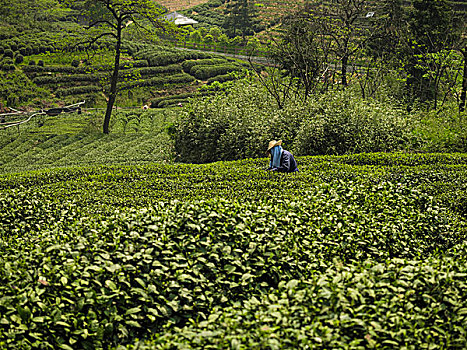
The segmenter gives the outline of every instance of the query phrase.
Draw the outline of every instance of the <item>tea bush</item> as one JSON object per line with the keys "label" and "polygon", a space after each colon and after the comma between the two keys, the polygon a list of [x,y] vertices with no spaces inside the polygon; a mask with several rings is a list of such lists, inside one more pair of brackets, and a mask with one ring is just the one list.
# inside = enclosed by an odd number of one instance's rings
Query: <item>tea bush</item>
{"label": "tea bush", "polygon": [[193,93],[185,93],[174,95],[166,96],[155,98],[151,100],[151,108],[164,108],[164,105],[171,105],[176,104],[179,102],[188,102],[190,98],[195,97],[214,95],[214,91],[204,90],[199,90]]}
{"label": "tea bush", "polygon": [[22,105],[25,106],[35,98],[46,98],[50,96],[49,92],[33,84],[21,70],[15,70],[15,66],[12,64],[8,66],[13,68],[8,72],[0,72],[0,102],[5,105],[12,106]]}
{"label": "tea bush", "polygon": [[169,96],[165,96],[152,99],[150,103],[150,107],[153,108],[158,108],[163,106],[159,105],[162,103],[169,102],[174,99],[187,101],[187,100],[195,95],[195,93],[183,93],[181,94]]}
{"label": "tea bush", "polygon": [[3,55],[5,57],[7,57],[13,59],[14,55],[14,51],[11,49],[5,49]]}
{"label": "tea bush", "polygon": [[147,60],[150,66],[163,66],[176,63],[180,63],[186,60],[197,59],[212,58],[214,55],[203,52],[193,51],[183,51],[166,47],[153,47],[141,50],[136,54],[134,58]]}
{"label": "tea bush", "polygon": [[306,115],[297,133],[295,146],[298,153],[310,155],[325,154],[337,154],[384,151],[389,152],[403,149],[410,146],[410,135],[411,127],[409,118],[404,111],[395,107],[373,101],[364,101],[345,91],[331,94],[312,102],[312,109],[310,114]]}
{"label": "tea bush", "polygon": [[211,59],[205,59],[191,60],[187,60],[182,63],[182,67],[185,72],[190,73],[191,69],[195,66],[200,65],[209,65],[226,64],[228,61],[226,59],[218,58],[215,58]]}
{"label": "tea bush", "polygon": [[158,76],[146,79],[139,80],[126,82],[121,84],[121,89],[129,89],[135,87],[140,87],[159,86],[167,84],[171,84],[190,83],[196,80],[194,77],[188,74],[184,73],[179,73],[174,75],[162,76]]}
{"label": "tea bush", "polygon": [[[208,165],[152,164],[133,166],[103,166],[61,168],[0,175],[0,209],[3,214],[0,229],[0,344],[7,349],[37,347],[66,348],[171,348],[350,348],[428,348],[437,345],[446,348],[464,348],[467,344],[465,333],[467,286],[465,279],[467,272],[467,222],[451,203],[452,195],[466,196],[467,156],[460,154],[443,155],[387,154],[380,153],[342,156],[298,157],[300,171],[295,175],[264,172],[265,159],[213,163]],[[61,139],[64,153],[70,153],[71,139],[65,135]],[[59,139],[51,138],[49,142],[39,143],[45,151],[52,149]],[[77,150],[93,148],[93,141],[84,138]]]}
{"label": "tea bush", "polygon": [[[367,260],[358,266],[335,266],[307,281],[295,280],[281,283],[277,289],[259,298],[254,297],[227,308],[214,308],[207,319],[162,335],[157,335],[152,342],[137,342],[137,349],[205,349],[209,348],[302,349],[348,349],[371,348],[400,349],[435,348],[460,349],[466,346],[464,326],[466,320],[465,309],[460,313],[455,311],[459,305],[466,306],[461,299],[466,297],[464,280],[465,276],[465,265],[454,262],[430,261],[430,266],[416,261],[396,260],[379,264]],[[408,290],[406,285],[414,283],[414,289]]]}
{"label": "tea bush", "polygon": [[24,59],[23,55],[19,54],[17,55],[16,55],[15,59],[15,63],[18,64],[19,64],[23,63]]}
{"label": "tea bush", "polygon": [[235,75],[229,73],[227,74],[223,74],[212,77],[207,80],[207,83],[210,84],[217,82],[224,83],[224,82],[236,80],[238,77]]}
{"label": "tea bush", "polygon": [[102,91],[102,88],[98,86],[90,85],[86,85],[84,86],[78,86],[67,88],[60,88],[55,91],[55,93],[58,97],[62,97],[72,95],[89,94],[96,93]]}
{"label": "tea bush", "polygon": [[219,64],[217,65],[197,65],[193,66],[190,70],[190,74],[194,76],[198,79],[205,80],[219,75],[223,75],[231,72],[243,70],[240,66],[238,66],[231,64]]}
{"label": "tea bush", "polygon": [[40,85],[53,84],[57,84],[69,82],[98,82],[100,78],[104,77],[94,74],[75,74],[73,75],[49,76],[50,75],[43,76],[39,76],[33,79],[33,83]]}

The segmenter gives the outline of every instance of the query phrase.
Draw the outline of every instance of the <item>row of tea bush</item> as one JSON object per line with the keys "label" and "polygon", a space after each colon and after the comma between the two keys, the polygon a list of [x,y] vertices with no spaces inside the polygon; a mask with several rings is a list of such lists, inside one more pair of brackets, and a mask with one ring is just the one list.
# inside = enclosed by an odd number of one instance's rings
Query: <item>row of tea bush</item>
{"label": "row of tea bush", "polygon": [[363,154],[352,156],[298,157],[300,171],[296,174],[278,174],[265,171],[267,159],[221,162],[206,165],[152,164],[133,166],[103,166],[60,168],[0,175],[0,209],[3,213],[0,229],[0,345],[6,349],[44,347],[69,349],[122,347],[151,349],[196,348],[324,348],[462,348],[466,346],[467,291],[466,226],[465,213],[452,199],[466,196],[466,155]]}

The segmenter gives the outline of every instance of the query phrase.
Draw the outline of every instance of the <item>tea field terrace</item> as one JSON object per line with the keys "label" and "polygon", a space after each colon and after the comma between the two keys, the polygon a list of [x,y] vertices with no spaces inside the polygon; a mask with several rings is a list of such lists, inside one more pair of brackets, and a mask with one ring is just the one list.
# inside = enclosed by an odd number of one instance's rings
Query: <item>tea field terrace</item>
{"label": "tea field terrace", "polygon": [[[86,99],[88,107],[104,107],[106,103],[112,70],[112,56],[106,43],[87,52],[83,51],[68,52],[65,48],[61,50],[53,47],[50,38],[45,37],[33,47],[25,46],[31,35],[7,39],[0,47],[0,74],[1,110],[10,107],[23,110],[27,107],[31,109],[47,108],[51,106],[72,104]],[[156,108],[171,106],[186,102],[189,97],[195,96],[198,89],[216,82],[232,81],[242,75],[249,64],[218,55],[199,51],[178,49],[168,46],[141,44],[125,41],[125,51],[120,68],[117,106],[141,106],[146,105]],[[16,51],[11,50],[11,59],[4,51],[4,47],[14,47]]]}
{"label": "tea field terrace", "polygon": [[120,109],[113,113],[111,121],[111,134],[107,135],[100,132],[103,113],[102,109],[90,109],[84,108],[81,114],[75,113],[62,113],[58,116],[36,115],[30,122],[0,131],[0,173],[12,173],[58,167],[113,164],[122,164],[127,165],[160,162],[171,162],[173,158],[173,144],[166,131],[176,114],[176,110],[168,108],[144,110],[140,108]]}
{"label": "tea field terrace", "polygon": [[0,175],[2,222],[0,226],[0,315],[0,344],[5,348],[45,346],[67,348],[110,348],[118,346],[129,349],[208,348],[364,348],[368,347],[416,349],[434,347],[457,349],[467,346],[465,333],[467,289],[466,232],[466,154],[389,154],[380,153],[343,156],[298,157],[300,171],[295,175],[266,172],[267,158],[199,165],[181,164],[103,165],[46,169]]}

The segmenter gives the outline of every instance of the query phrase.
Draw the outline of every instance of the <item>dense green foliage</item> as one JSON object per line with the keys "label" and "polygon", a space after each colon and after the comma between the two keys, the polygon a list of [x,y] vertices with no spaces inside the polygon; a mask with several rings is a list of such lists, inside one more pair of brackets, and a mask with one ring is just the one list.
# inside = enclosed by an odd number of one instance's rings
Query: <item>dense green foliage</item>
{"label": "dense green foliage", "polygon": [[163,111],[134,109],[120,111],[114,114],[111,125],[112,135],[103,135],[98,132],[101,121],[99,112],[84,112],[80,115],[76,113],[70,114],[63,114],[57,117],[39,116],[26,126],[22,126],[19,134],[15,127],[5,130],[0,135],[0,173],[40,169],[44,168],[77,165],[102,164],[138,164],[150,162],[165,162],[173,160],[173,146],[165,130],[172,119]]}
{"label": "dense green foliage", "polygon": [[[67,48],[67,33],[77,33],[79,11],[98,1],[72,1],[72,9],[62,8],[56,0],[0,1],[0,39],[0,106],[46,106],[88,100],[83,111],[55,116],[38,115],[29,123],[0,131],[0,348],[5,349],[340,349],[467,349],[467,133],[465,113],[454,113],[453,103],[459,104],[459,80],[449,87],[444,80],[437,86],[446,90],[442,107],[429,112],[413,100],[409,109],[402,101],[405,83],[394,71],[368,66],[368,75],[344,74],[350,47],[341,48],[328,57],[332,60],[342,53],[342,69],[331,73],[326,65],[318,65],[327,75],[307,73],[322,95],[301,93],[298,74],[272,69],[232,84],[243,68],[236,61],[207,53],[143,44],[144,37],[121,20],[126,32],[119,71],[118,109],[106,113],[112,134],[101,134],[102,114],[89,108],[116,96],[107,88],[112,64],[112,40],[93,45],[86,55],[81,46]],[[285,174],[265,171],[270,160],[263,154],[270,139],[278,139],[297,156],[299,173]],[[255,12],[251,1],[212,0],[196,8],[200,19],[231,4]],[[239,33],[247,34],[255,28],[249,14],[232,5],[229,12],[244,17]],[[203,22],[195,32],[209,42],[226,42],[218,30],[207,31]],[[340,39],[348,38],[354,27],[332,32]],[[416,62],[417,67],[439,59],[436,55]],[[135,103],[160,109],[124,108]],[[220,24],[223,18],[209,15],[211,24]],[[341,72],[345,89],[334,82]],[[2,121],[20,120],[23,116],[8,116]],[[173,159],[186,162],[211,164],[174,164]],[[460,53],[451,67],[460,68]],[[326,16],[321,29],[331,22]],[[337,2],[352,6],[360,2]]]}
{"label": "dense green foliage", "polygon": [[219,8],[224,4],[225,0],[210,0],[205,3],[195,6],[181,12],[191,18],[192,18],[205,25],[215,26],[219,27],[222,26],[225,17]]}
{"label": "dense green foliage", "polygon": [[[1,97],[0,103],[13,107],[29,105],[39,105],[45,98],[51,102],[70,103],[75,102],[79,99],[88,101],[87,106],[104,105],[102,93],[107,94],[111,73],[110,57],[105,46],[96,46],[91,60],[84,51],[70,52],[54,43],[57,37],[41,34],[38,39],[27,44],[32,48],[24,51],[22,55],[9,49],[0,56],[0,65],[2,80],[0,85]],[[204,52],[184,51],[165,46],[146,45],[125,41],[125,59],[120,65],[119,78],[121,82],[119,88],[120,92],[131,89],[133,98],[125,103],[133,105],[148,101],[155,90],[174,90],[186,87],[187,85],[202,86],[196,79],[206,79],[230,72],[244,69],[232,60]],[[203,64],[204,70],[190,75],[190,70],[185,68],[185,62],[198,65]],[[10,39],[6,45],[12,45],[14,39]],[[30,36],[18,39],[27,41]],[[122,92],[119,99],[123,100]],[[17,46],[22,48],[24,43]],[[209,65],[216,65],[210,69]]]}
{"label": "dense green foliage", "polygon": [[414,123],[406,112],[388,103],[363,100],[349,90],[335,92],[310,100],[305,104],[300,101],[290,100],[285,108],[277,109],[266,92],[249,79],[237,84],[225,95],[219,94],[215,98],[193,100],[189,109],[184,110],[182,115],[176,122],[174,134],[176,151],[182,161],[202,163],[219,160],[229,160],[263,156],[264,146],[270,139],[282,139],[288,148],[300,155],[335,154],[366,152],[391,151],[416,147],[413,132]]}
{"label": "dense green foliage", "polygon": [[265,172],[266,159],[199,165],[98,166],[49,170],[18,174],[6,174],[0,177],[0,193],[3,216],[0,232],[0,290],[0,344],[7,348],[46,346],[69,348],[96,348],[136,343],[137,339],[153,338],[140,346],[147,348],[253,347],[258,348],[357,348],[361,346],[422,348],[437,345],[446,348],[464,348],[467,343],[463,326],[466,320],[466,202],[466,155],[447,155],[362,154],[340,157],[330,156],[299,158],[300,173],[292,175]]}
{"label": "dense green foliage", "polygon": [[409,112],[403,105],[396,102],[389,92],[374,99],[362,99],[356,83],[344,90],[338,89],[310,98],[306,102],[297,98],[289,98],[280,109],[269,93],[256,80],[247,78],[238,80],[225,91],[219,93],[213,97],[192,99],[189,107],[178,113],[178,117],[172,129],[172,134],[178,159],[185,162],[203,163],[221,160],[231,160],[263,156],[266,143],[273,139],[283,139],[286,148],[299,155],[342,154],[365,152],[390,152],[403,150],[414,152],[467,152],[466,114],[457,114],[457,106],[453,104],[437,111],[428,112],[421,108],[413,109]]}

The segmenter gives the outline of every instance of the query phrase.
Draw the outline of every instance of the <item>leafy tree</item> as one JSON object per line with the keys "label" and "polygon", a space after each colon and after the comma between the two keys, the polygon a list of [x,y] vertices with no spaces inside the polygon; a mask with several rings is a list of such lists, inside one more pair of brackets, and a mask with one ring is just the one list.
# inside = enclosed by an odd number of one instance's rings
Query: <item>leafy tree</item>
{"label": "leafy tree", "polygon": [[376,14],[371,17],[373,26],[373,34],[372,39],[366,42],[366,51],[369,56],[383,58],[386,64],[394,63],[400,59],[401,53],[405,48],[405,43],[408,36],[407,23],[407,10],[403,0],[383,0]]}
{"label": "leafy tree", "polygon": [[[289,95],[293,94],[304,101],[314,92],[324,92],[333,84],[336,67],[341,69],[341,82],[344,87],[348,85],[347,71],[349,66],[355,67],[354,60],[360,55],[365,44],[372,36],[372,23],[366,16],[370,9],[366,0],[334,0],[324,3],[309,2],[298,8],[298,10],[284,17],[281,22],[279,37],[271,36],[271,47],[269,55],[272,60],[279,69],[272,73],[273,68],[269,68],[265,80],[264,75],[258,74],[259,78],[274,97],[280,109]],[[341,63],[336,66],[335,61]]]}
{"label": "leafy tree", "polygon": [[222,31],[219,27],[215,26],[210,28],[209,33],[214,39],[216,41],[217,41],[219,37],[222,33]]}
{"label": "leafy tree", "polygon": [[[307,2],[301,9],[283,18],[281,28],[282,32],[281,37],[282,43],[276,45],[277,51],[273,54],[276,62],[286,61],[282,65],[294,76],[298,76],[308,95],[320,69],[327,69],[326,79],[334,68],[341,68],[341,85],[348,86],[347,74],[349,67],[354,67],[356,59],[362,55],[362,50],[365,45],[374,35],[372,30],[373,24],[371,20],[367,15],[371,9],[368,0],[333,0],[324,3],[318,2]],[[331,63],[332,60],[339,62],[338,67]]]}
{"label": "leafy tree", "polygon": [[223,46],[228,46],[229,44],[229,39],[226,34],[222,33],[219,37],[218,39],[218,43]]}
{"label": "leafy tree", "polygon": [[199,30],[195,30],[190,33],[190,40],[194,42],[198,43],[202,41],[202,37],[200,32]]}
{"label": "leafy tree", "polygon": [[455,29],[456,29],[456,37],[457,39],[454,44],[454,49],[458,51],[462,56],[462,67],[461,90],[459,100],[459,112],[464,112],[466,107],[467,83],[467,12],[459,12],[453,19],[454,23],[458,24]]}
{"label": "leafy tree", "polygon": [[410,32],[408,52],[408,59],[406,65],[406,71],[408,75],[407,84],[409,94],[413,99],[417,98],[423,101],[434,100],[436,105],[439,82],[446,69],[449,56],[449,50],[453,49],[457,38],[454,20],[453,22],[454,14],[452,6],[445,0],[413,0],[413,6],[408,19],[409,28]]}
{"label": "leafy tree", "polygon": [[252,0],[226,0],[226,8],[224,12],[225,18],[223,25],[227,35],[232,38],[240,34],[244,42],[245,36],[254,34],[258,27],[259,21],[257,18],[257,11]]}
{"label": "leafy tree", "polygon": [[242,42],[243,41],[242,37],[238,36],[234,36],[236,37],[231,38],[229,41],[231,45],[235,46],[239,46]]}
{"label": "leafy tree", "polygon": [[465,29],[462,38],[462,42],[459,44],[458,49],[462,54],[463,58],[463,66],[462,81],[462,85],[459,104],[459,111],[464,113],[466,106],[467,84],[467,47]]}
{"label": "leafy tree", "polygon": [[[368,13],[368,17],[366,18],[371,25],[372,33],[370,39],[366,40],[363,46],[364,52],[362,59],[364,63],[360,69],[361,75],[358,80],[363,98],[374,96],[381,86],[387,81],[387,77],[398,74],[397,79],[391,79],[399,82],[403,80],[403,76],[399,74],[401,70],[400,65],[405,58],[408,34],[407,16],[407,7],[404,0],[383,0],[375,9]],[[399,98],[403,98],[403,88],[399,89],[392,89],[392,93]]]}
{"label": "leafy tree", "polygon": [[367,15],[372,9],[368,0],[332,0],[328,5],[318,6],[312,6],[310,9],[310,15],[317,18],[321,26],[321,30],[328,35],[331,42],[331,50],[340,63],[342,74],[341,82],[343,86],[348,86],[347,75],[348,68],[350,64],[355,64],[354,60],[357,55],[361,53],[361,49],[365,44],[373,35],[371,21]]}
{"label": "leafy tree", "polygon": [[[285,80],[287,83],[283,86],[282,91],[287,92],[293,91],[297,97],[302,97],[304,102],[315,89],[320,85],[322,78],[327,79],[326,71],[329,67],[331,50],[331,43],[327,34],[323,32],[321,23],[310,16],[308,11],[304,10],[293,14],[283,20],[279,37],[271,36],[271,42],[269,56],[275,62],[275,66],[279,68],[278,72],[269,74],[270,78],[281,76],[282,72],[286,72],[285,76],[291,78]],[[279,107],[283,104],[276,97]],[[286,99],[289,96],[285,93],[281,96]],[[273,84],[273,79],[268,81]],[[276,92],[273,96],[277,96]]]}
{"label": "leafy tree", "polygon": [[113,70],[110,82],[109,93],[103,127],[103,132],[109,134],[109,126],[112,110],[118,93],[117,89],[119,74],[120,60],[122,52],[122,45],[123,33],[129,25],[134,26],[146,33],[149,39],[157,35],[172,35],[176,32],[175,25],[164,20],[161,16],[164,12],[163,8],[150,0],[88,0],[81,3],[84,5],[82,9],[89,23],[85,26],[87,38],[85,43],[92,44],[104,39],[110,39],[114,53]]}
{"label": "leafy tree", "polygon": [[206,44],[211,45],[215,42],[214,38],[211,34],[207,34],[204,38],[205,39],[203,39]]}
{"label": "leafy tree", "polygon": [[198,29],[201,35],[201,37],[203,37],[208,33],[208,29],[205,27],[199,27],[199,29]]}

